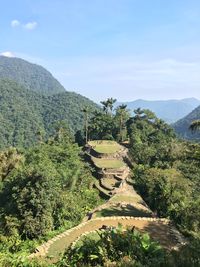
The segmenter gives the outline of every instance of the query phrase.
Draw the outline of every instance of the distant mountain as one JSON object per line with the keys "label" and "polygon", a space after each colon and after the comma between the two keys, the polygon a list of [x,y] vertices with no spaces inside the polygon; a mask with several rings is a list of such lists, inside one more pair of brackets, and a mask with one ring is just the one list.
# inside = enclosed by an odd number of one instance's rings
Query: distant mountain
{"label": "distant mountain", "polygon": [[180,120],[173,124],[173,127],[178,135],[183,138],[193,140],[200,141],[200,133],[199,131],[193,132],[189,129],[189,127],[192,121],[200,119],[200,106],[199,106],[190,113],[186,116]]}
{"label": "distant mountain", "polygon": [[[124,102],[122,103],[127,105],[127,106],[131,111],[138,108],[149,109],[155,113],[158,117],[164,120],[169,123],[173,123],[187,115],[189,113],[199,105],[200,105],[200,100],[198,100],[194,98],[186,98],[188,99],[176,100],[163,100],[151,101],[139,99],[131,102]],[[116,105],[118,105],[123,104],[118,102]]]}
{"label": "distant mountain", "polygon": [[0,141],[0,149],[9,146],[22,146],[24,147],[32,145],[37,139],[37,135],[38,131],[44,132],[48,136],[52,133],[57,121],[65,121],[73,132],[83,128],[84,122],[82,109],[86,106],[90,107],[90,110],[99,109],[99,106],[87,98],[73,92],[67,92],[61,84],[53,77],[51,73],[39,65],[33,64],[18,58],[9,58],[4,56],[0,56]]}
{"label": "distant mountain", "polygon": [[11,58],[3,56],[0,56],[0,78],[7,78],[11,80],[15,81],[19,84],[30,90],[49,95],[55,94],[56,93],[65,92],[65,90],[63,86],[53,77],[51,73],[42,67],[38,65],[30,63],[22,59],[18,58]]}
{"label": "distant mountain", "polygon": [[26,147],[34,144],[37,140],[37,134],[39,131],[45,133],[47,137],[53,132],[57,121],[63,121],[67,123],[71,129],[75,132],[80,129],[83,129],[84,121],[82,109],[87,106],[94,110],[99,108],[95,103],[84,97],[78,94],[70,92],[65,92],[54,95],[48,96],[29,90],[22,86],[22,85],[8,79],[0,79],[0,149],[10,146],[17,146]]}

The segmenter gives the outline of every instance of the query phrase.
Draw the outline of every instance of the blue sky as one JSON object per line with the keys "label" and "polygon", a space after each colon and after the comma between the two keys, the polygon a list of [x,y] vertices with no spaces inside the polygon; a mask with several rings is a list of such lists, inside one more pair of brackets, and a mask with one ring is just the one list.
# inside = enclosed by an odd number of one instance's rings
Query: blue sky
{"label": "blue sky", "polygon": [[0,53],[9,56],[14,56],[23,58],[46,67],[64,85],[67,90],[78,92],[98,102],[108,97],[114,97],[121,101],[133,100],[138,98],[151,99],[165,99],[191,97],[200,98],[200,0],[194,0],[33,0],[1,1],[0,32],[1,36],[0,47]]}

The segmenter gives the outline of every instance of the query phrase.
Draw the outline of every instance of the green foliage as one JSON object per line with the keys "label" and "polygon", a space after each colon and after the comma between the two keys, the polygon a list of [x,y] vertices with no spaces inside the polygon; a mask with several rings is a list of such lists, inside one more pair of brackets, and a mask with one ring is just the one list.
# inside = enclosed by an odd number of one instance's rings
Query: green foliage
{"label": "green foliage", "polygon": [[62,92],[66,92],[63,86],[51,75],[52,74],[39,65],[33,64],[19,58],[10,58],[2,56],[0,56],[0,78],[6,78],[10,80],[14,81],[28,89],[32,91],[34,91],[48,95],[54,94]]}
{"label": "green foliage", "polygon": [[[7,174],[2,183],[2,189],[0,192],[0,253],[6,255],[10,253],[19,254],[21,250],[29,252],[34,243],[34,241],[48,236],[50,232],[61,229],[66,229],[79,223],[88,211],[94,208],[100,201],[98,194],[94,190],[89,188],[92,179],[90,171],[87,165],[83,163],[80,154],[80,148],[71,140],[70,133],[63,128],[59,128],[56,135],[47,142],[39,144],[29,149],[20,156],[24,159],[18,163],[17,167],[14,166]],[[9,151],[3,154],[9,155]],[[30,239],[33,243],[29,244]],[[27,248],[23,247],[27,244]]]}
{"label": "green foliage", "polygon": [[200,247],[200,241],[199,239],[195,239],[188,244],[184,246],[178,251],[174,251],[168,258],[168,266],[170,267],[174,266],[172,267],[200,267],[200,253],[199,255]]}
{"label": "green foliage", "polygon": [[[25,238],[34,238],[43,236],[53,229],[54,222],[53,221],[53,215],[59,204],[60,200],[60,190],[56,173],[54,168],[47,162],[43,161],[40,165],[25,167],[15,175],[11,182],[5,183],[5,189],[3,190],[2,201],[5,210],[4,217],[4,226],[3,224],[4,231],[8,233],[16,228],[21,236]],[[13,226],[13,219],[18,218],[18,225]],[[11,225],[7,219],[7,218],[11,218]],[[44,164],[48,164],[48,169]]]}
{"label": "green foliage", "polygon": [[141,234],[134,229],[128,229],[125,231],[123,231],[120,225],[117,229],[112,229],[99,232],[99,239],[95,239],[85,238],[80,246],[75,246],[75,248],[69,248],[64,255],[62,259],[58,264],[59,267],[70,266],[109,266],[109,264],[114,264],[111,266],[121,266],[116,264],[121,261],[125,261],[136,265],[133,266],[156,266],[164,261],[164,253],[160,246],[156,243],[151,240],[147,234]]}
{"label": "green foliage", "polygon": [[113,131],[115,127],[115,125],[113,125],[113,118],[110,114],[99,112],[98,111],[94,113],[94,115],[91,119],[89,125],[89,135],[90,139],[95,140],[104,140],[102,139],[108,140],[112,140],[114,139],[113,135]]}
{"label": "green foliage", "polygon": [[114,104],[116,100],[112,98],[110,98],[105,101],[102,101],[103,107],[103,112],[98,111],[94,112],[89,122],[89,128],[88,130],[90,139],[95,140],[110,140],[123,141],[127,139],[127,136],[126,123],[129,117],[129,112],[126,108],[126,105],[122,105],[117,108],[115,112],[113,112],[113,104]]}
{"label": "green foliage", "polygon": [[135,170],[135,176],[137,187],[141,191],[143,196],[153,210],[156,210],[161,217],[168,216],[177,221],[178,221],[178,217],[182,211],[184,211],[191,194],[191,190],[189,181],[183,177],[183,175],[175,169],[164,169],[166,170],[155,168],[147,168],[146,170],[140,171]]}
{"label": "green foliage", "polygon": [[45,96],[29,90],[15,82],[7,79],[0,79],[0,104],[1,108],[0,113],[0,122],[1,126],[0,131],[0,148],[3,148],[11,146],[15,146],[28,147],[36,143],[46,139],[50,136],[55,133],[55,128],[58,121],[62,121],[69,126],[73,133],[84,128],[84,119],[81,111],[86,104],[93,110],[98,109],[98,106],[88,99],[72,92],[65,92],[50,96]]}
{"label": "green foliage", "polygon": [[163,165],[170,161],[170,155],[169,151],[171,147],[170,144],[173,140],[174,134],[172,130],[164,121],[160,120],[149,110],[144,110],[138,109],[134,111],[136,115],[127,122],[128,128],[128,132],[130,140],[130,153],[135,162],[139,164],[145,164],[153,166],[158,165],[162,166]]}
{"label": "green foliage", "polygon": [[20,152],[15,148],[8,148],[10,149],[0,152],[0,183],[4,181],[4,180],[9,174],[13,169],[17,169],[24,160],[24,157],[22,153]]}
{"label": "green foliage", "polygon": [[200,146],[197,144],[191,144],[186,142],[182,142],[176,139],[171,129],[163,122],[157,119],[151,112],[138,109],[135,112],[135,116],[128,121],[128,130],[130,138],[130,152],[135,165],[133,172],[135,186],[151,208],[161,216],[166,217],[170,217],[179,227],[182,231],[194,237],[199,236],[200,230],[200,211],[199,206],[200,200],[199,196],[200,190],[199,184],[200,178]]}

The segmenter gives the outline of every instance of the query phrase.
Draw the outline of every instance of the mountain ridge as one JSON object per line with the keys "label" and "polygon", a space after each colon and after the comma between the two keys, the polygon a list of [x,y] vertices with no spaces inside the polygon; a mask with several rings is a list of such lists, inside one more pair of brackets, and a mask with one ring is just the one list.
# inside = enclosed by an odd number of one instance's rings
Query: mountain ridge
{"label": "mountain ridge", "polygon": [[52,74],[50,72],[40,65],[31,63],[23,59],[14,57],[10,58],[5,56],[0,56],[0,78],[5,78],[16,81],[18,83],[23,86],[32,91],[35,91],[43,94],[50,95],[66,91],[64,87],[60,84],[58,80],[54,78]]}
{"label": "mountain ridge", "polygon": [[191,140],[200,141],[200,135],[199,131],[194,132],[189,129],[191,123],[195,120],[199,120],[200,118],[200,105],[191,112],[183,118],[179,120],[175,123],[172,125],[176,132],[179,136],[185,139]]}
{"label": "mountain ridge", "polygon": [[87,105],[92,110],[101,108],[95,103],[89,99],[77,93],[66,91],[62,85],[55,79],[49,71],[39,65],[30,63],[22,59],[16,58],[9,58],[2,56],[0,56],[0,133],[0,149],[10,146],[16,146],[27,147],[36,143],[38,138],[38,132],[42,132],[47,139],[53,132],[55,124],[59,121],[66,123],[74,134],[77,130],[82,130],[84,126],[84,116],[82,111]]}
{"label": "mountain ridge", "polygon": [[64,92],[48,96],[29,90],[15,82],[8,79],[0,79],[0,125],[1,123],[0,132],[0,148],[11,146],[18,146],[27,147],[32,145],[38,141],[38,130],[44,133],[46,137],[50,136],[54,130],[55,123],[62,121],[69,126],[72,132],[74,132],[83,129],[84,122],[84,118],[82,110],[85,106],[89,106],[91,110],[99,109],[98,105],[87,98],[72,92]]}
{"label": "mountain ridge", "polygon": [[200,100],[199,100],[195,98],[184,98],[186,99],[175,100],[177,99],[161,100],[149,100],[137,99],[133,101],[123,102],[117,102],[116,105],[117,106],[122,104],[126,104],[129,109],[131,110],[139,108],[152,110],[158,117],[164,120],[169,123],[173,123],[177,121],[185,116],[193,110],[199,105],[200,105]]}

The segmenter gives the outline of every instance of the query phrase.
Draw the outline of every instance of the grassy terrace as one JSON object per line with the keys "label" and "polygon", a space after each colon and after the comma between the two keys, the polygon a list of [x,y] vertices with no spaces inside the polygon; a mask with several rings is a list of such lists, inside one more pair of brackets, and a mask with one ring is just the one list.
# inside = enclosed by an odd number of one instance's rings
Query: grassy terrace
{"label": "grassy terrace", "polygon": [[92,157],[92,159],[95,165],[99,168],[115,169],[117,169],[125,166],[124,162],[116,159],[104,159],[96,158]]}
{"label": "grassy terrace", "polygon": [[137,194],[133,195],[128,195],[118,194],[114,196],[110,199],[110,202],[114,203],[115,202],[126,202],[135,204],[137,203],[142,204],[143,202],[142,197],[141,199],[140,195]]}
{"label": "grassy terrace", "polygon": [[117,142],[109,140],[97,140],[95,141],[91,141],[87,143],[91,146],[92,146],[92,147],[96,152],[101,153],[110,154],[115,153],[121,149],[121,147]]}

